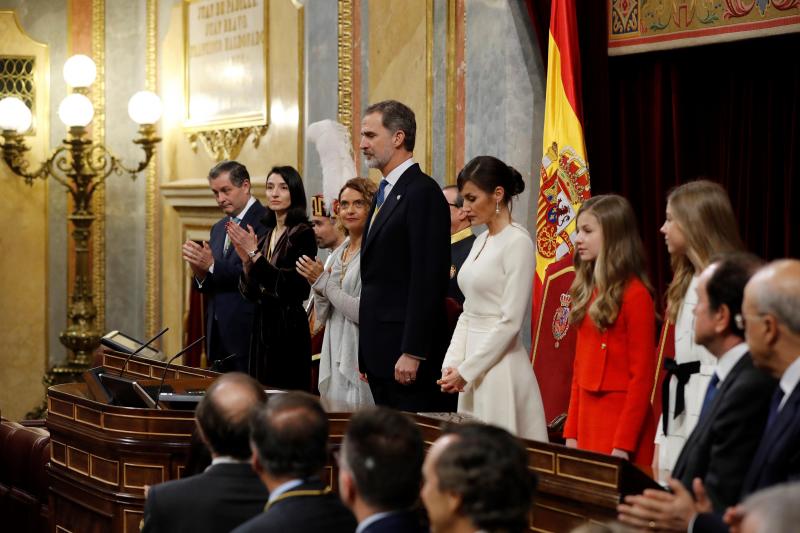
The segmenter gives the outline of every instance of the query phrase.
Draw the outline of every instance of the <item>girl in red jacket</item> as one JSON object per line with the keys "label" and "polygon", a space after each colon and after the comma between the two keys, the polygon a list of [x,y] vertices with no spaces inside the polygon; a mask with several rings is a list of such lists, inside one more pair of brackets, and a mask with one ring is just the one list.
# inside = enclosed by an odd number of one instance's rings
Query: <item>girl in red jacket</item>
{"label": "girl in red jacket", "polygon": [[577,217],[576,255],[574,259],[576,276],[570,290],[572,305],[569,322],[577,327],[577,341],[569,409],[564,431],[567,446],[619,456],[643,466],[651,465],[655,427],[650,401],[655,379],[655,311],[652,290],[646,273],[643,246],[632,209],[628,201],[618,195],[602,195],[586,200]]}

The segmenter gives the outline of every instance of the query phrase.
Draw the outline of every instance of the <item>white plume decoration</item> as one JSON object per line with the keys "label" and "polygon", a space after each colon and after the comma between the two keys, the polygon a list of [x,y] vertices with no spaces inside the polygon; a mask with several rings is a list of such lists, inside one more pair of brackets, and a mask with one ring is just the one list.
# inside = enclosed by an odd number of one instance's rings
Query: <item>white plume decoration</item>
{"label": "white plume decoration", "polygon": [[348,180],[357,176],[354,160],[351,139],[348,129],[337,121],[327,119],[310,124],[307,129],[306,135],[316,146],[322,170],[323,193],[329,213],[333,214],[333,201],[338,198],[340,190]]}

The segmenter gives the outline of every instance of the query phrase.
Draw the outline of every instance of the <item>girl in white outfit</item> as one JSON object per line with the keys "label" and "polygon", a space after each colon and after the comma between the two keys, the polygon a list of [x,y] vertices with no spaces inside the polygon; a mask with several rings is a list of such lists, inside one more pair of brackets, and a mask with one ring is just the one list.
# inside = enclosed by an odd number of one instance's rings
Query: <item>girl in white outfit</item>
{"label": "girl in white outfit", "polygon": [[[667,319],[675,325],[675,363],[684,366],[679,368],[689,376],[683,391],[683,409],[676,415],[676,403],[679,390],[677,375],[669,375],[669,404],[662,406],[663,412],[657,428],[653,469],[662,477],[672,470],[686,440],[696,425],[706,391],[717,361],[705,348],[694,342],[694,309],[697,303],[696,287],[699,274],[707,267],[716,254],[733,251],[744,250],[728,195],[720,185],[706,180],[698,180],[678,186],[669,195],[666,210],[666,221],[661,228],[670,254],[673,278],[667,291]],[[664,421],[668,429],[664,433]]]}

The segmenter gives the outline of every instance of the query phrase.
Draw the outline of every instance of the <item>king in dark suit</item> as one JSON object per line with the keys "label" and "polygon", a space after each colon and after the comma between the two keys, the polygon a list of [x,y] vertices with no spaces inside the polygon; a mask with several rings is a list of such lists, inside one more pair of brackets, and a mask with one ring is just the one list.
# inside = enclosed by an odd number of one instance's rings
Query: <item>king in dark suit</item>
{"label": "king in dark suit", "polygon": [[208,179],[216,201],[226,216],[213,225],[209,242],[201,245],[189,240],[183,246],[183,256],[192,269],[198,289],[207,296],[206,323],[206,351],[208,362],[221,361],[232,355],[230,359],[221,364],[220,370],[230,370],[247,371],[250,338],[254,317],[254,304],[244,299],[239,292],[238,284],[242,269],[242,262],[228,239],[225,226],[228,221],[233,220],[246,230],[251,225],[261,239],[267,232],[261,221],[267,210],[251,193],[250,177],[246,167],[235,161],[223,161],[210,170]]}
{"label": "king in dark suit", "polygon": [[147,493],[142,531],[146,533],[168,532],[173,533],[202,533],[227,532],[261,512],[269,496],[268,492],[252,468],[248,459],[251,454],[249,442],[248,412],[251,407],[264,404],[266,398],[262,387],[250,377],[240,373],[229,373],[215,380],[196,409],[196,418],[200,433],[212,455],[212,464],[202,473],[183,479],[175,480],[152,486]]}
{"label": "king in dark suit", "polygon": [[449,238],[449,217],[445,200],[437,183],[423,172],[412,159],[416,125],[413,111],[395,100],[375,103],[366,110],[362,123],[360,148],[369,166],[378,169],[384,177],[370,211],[361,254],[362,287],[360,305],[359,369],[366,373],[375,403],[410,411],[440,410],[445,400],[436,384],[448,341],[445,303],[450,267]]}
{"label": "king in dark suit", "polygon": [[293,391],[271,397],[265,408],[254,410],[250,417],[252,456],[252,466],[271,493],[264,512],[235,529],[235,533],[352,533],[356,527],[355,518],[319,476],[327,461],[329,429],[328,419],[317,398],[302,392]]}

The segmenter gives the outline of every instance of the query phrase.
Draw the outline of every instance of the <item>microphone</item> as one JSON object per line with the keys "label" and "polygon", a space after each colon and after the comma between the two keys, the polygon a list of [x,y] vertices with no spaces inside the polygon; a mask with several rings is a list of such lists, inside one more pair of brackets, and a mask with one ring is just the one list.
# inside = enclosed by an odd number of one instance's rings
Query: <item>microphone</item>
{"label": "microphone", "polygon": [[233,353],[224,358],[215,360],[212,364],[209,370],[214,371],[221,371],[224,364],[229,360],[237,357],[237,353]]}
{"label": "microphone", "polygon": [[167,371],[171,363],[178,357],[182,355],[200,342],[205,339],[205,336],[202,336],[196,340],[176,354],[170,358],[165,366],[155,398],[156,405],[160,410],[159,402],[160,394],[162,390],[165,380]]}
{"label": "microphone", "polygon": [[153,337],[130,354],[128,356],[125,360],[120,371],[119,376],[123,375],[128,363],[132,357],[147,347],[156,340],[164,334],[169,328],[167,327]]}

